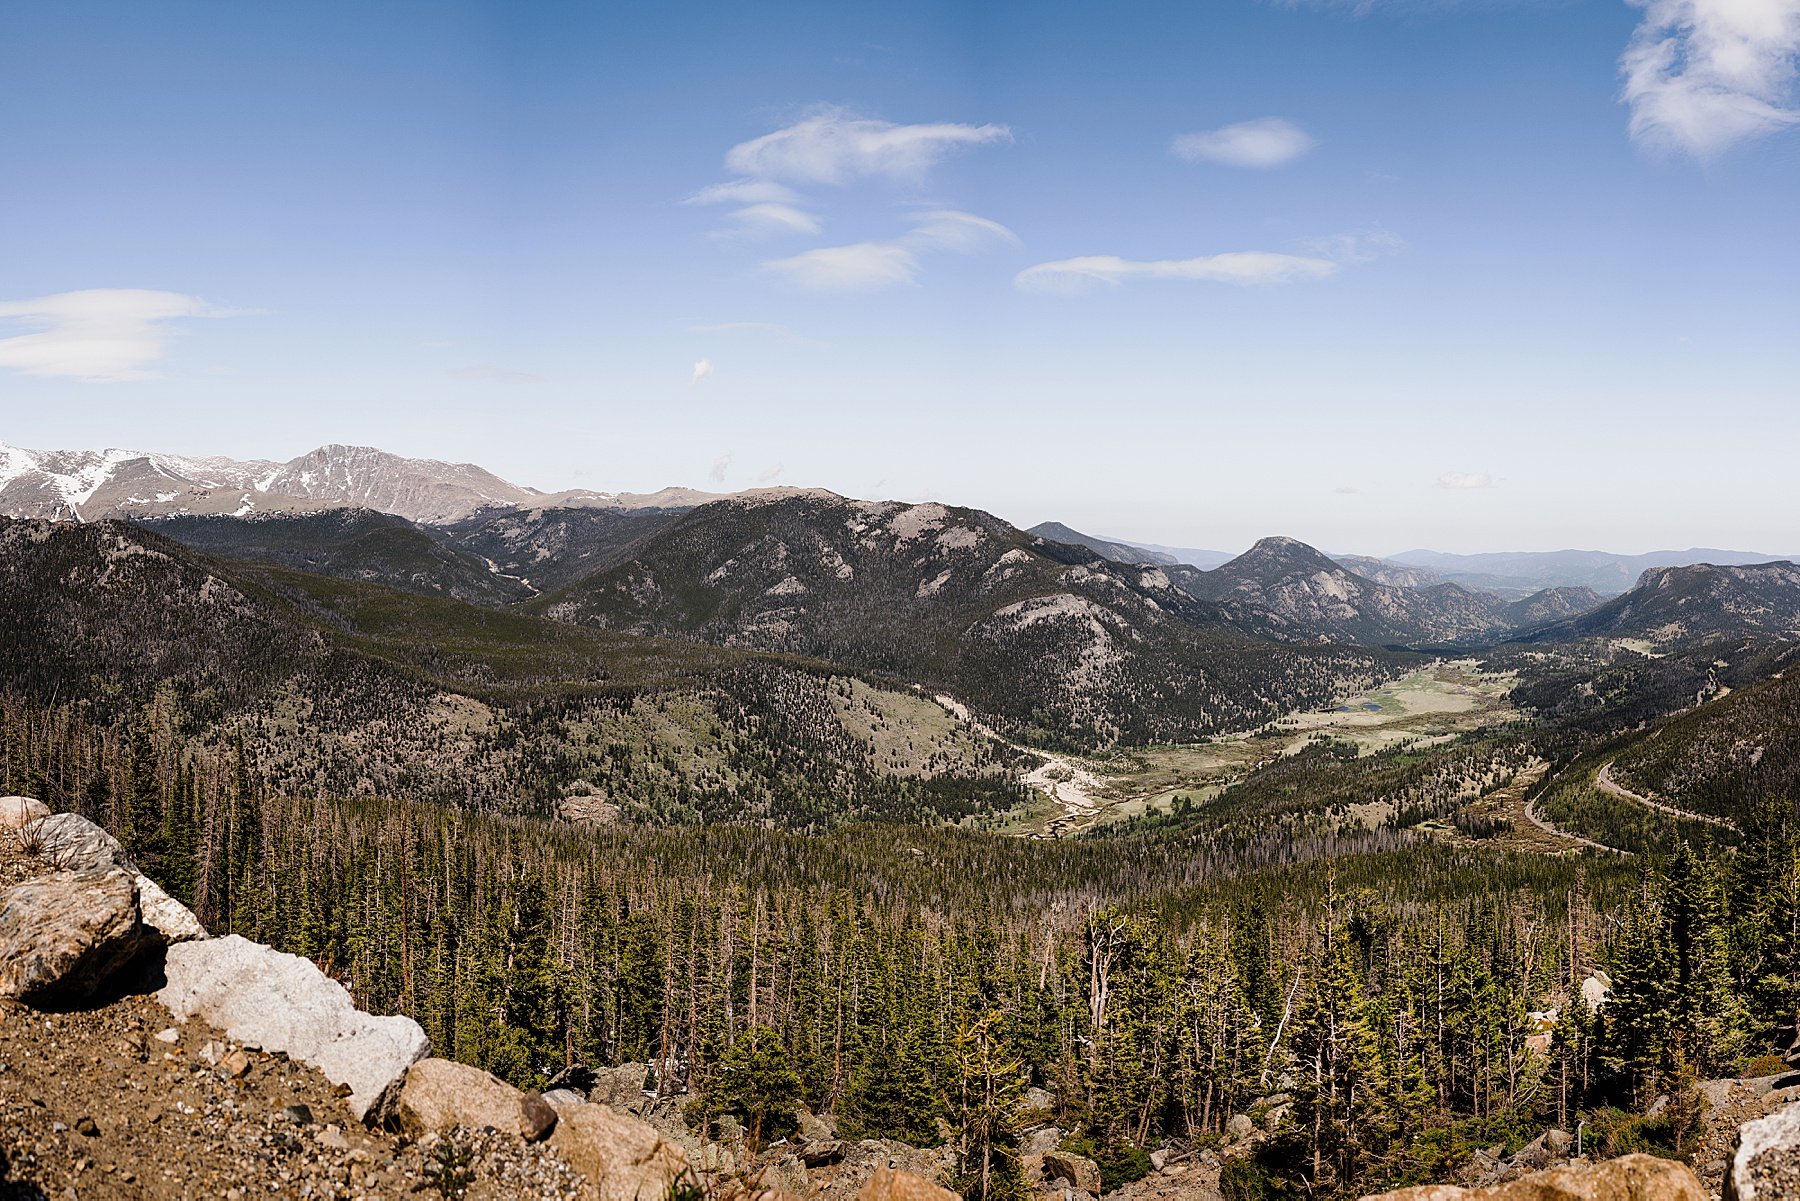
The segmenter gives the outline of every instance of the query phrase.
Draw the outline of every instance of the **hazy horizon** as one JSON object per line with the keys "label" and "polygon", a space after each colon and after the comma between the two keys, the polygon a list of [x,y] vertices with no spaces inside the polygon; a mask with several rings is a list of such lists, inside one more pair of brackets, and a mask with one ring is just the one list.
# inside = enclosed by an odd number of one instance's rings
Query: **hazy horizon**
{"label": "hazy horizon", "polygon": [[80,0],[0,16],[0,157],[19,165],[0,197],[0,431],[36,449],[137,448],[277,459],[332,440],[481,466],[537,488],[736,490],[776,482],[977,506],[1026,526],[1045,519],[1167,545],[1231,548],[1279,531],[1320,546],[1477,552],[1542,547],[1794,549],[1800,371],[1800,152],[1800,1],[1252,0],[1100,10],[1069,4],[609,8],[562,4],[155,6]]}

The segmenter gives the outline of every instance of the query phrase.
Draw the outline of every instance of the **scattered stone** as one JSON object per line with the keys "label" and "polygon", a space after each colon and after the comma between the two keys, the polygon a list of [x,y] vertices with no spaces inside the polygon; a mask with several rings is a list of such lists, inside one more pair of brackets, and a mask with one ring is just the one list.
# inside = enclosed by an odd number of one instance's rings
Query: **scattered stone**
{"label": "scattered stone", "polygon": [[1056,1126],[1047,1126],[1030,1131],[1025,1135],[1022,1149],[1023,1153],[1041,1155],[1055,1150],[1060,1145],[1066,1133]]}
{"label": "scattered stone", "polygon": [[180,1031],[174,1027],[167,1027],[160,1031],[154,1036],[157,1041],[171,1045],[180,1041]]}
{"label": "scattered stone", "polygon": [[84,1115],[76,1121],[75,1128],[78,1134],[90,1138],[99,1137],[100,1131],[94,1119],[90,1116]]}
{"label": "scattered stone", "polygon": [[957,1194],[912,1173],[884,1167],[876,1170],[867,1183],[857,1195],[857,1201],[961,1201]]}
{"label": "scattered stone", "polygon": [[231,935],[170,946],[165,962],[166,985],[156,995],[179,1021],[202,1018],[241,1044],[281,1052],[319,1069],[333,1083],[349,1086],[348,1104],[358,1120],[378,1120],[411,1066],[429,1051],[429,1043],[418,1024],[406,1016],[375,1017],[357,1010],[346,989],[303,958]]}
{"label": "scattered stone", "polygon": [[333,1124],[324,1127],[320,1132],[318,1138],[319,1144],[330,1149],[342,1151],[349,1149],[349,1143],[341,1128]]}
{"label": "scattered stone", "polygon": [[578,1094],[579,1099],[586,1100],[589,1094],[595,1087],[597,1080],[596,1070],[590,1066],[577,1064],[566,1067],[557,1072],[547,1081],[542,1090],[545,1095],[553,1091],[565,1091]]}
{"label": "scattered stone", "polygon": [[137,891],[129,874],[116,870],[59,872],[23,882],[0,893],[0,995],[35,1005],[75,1002],[89,997],[152,942],[140,919]]}
{"label": "scattered stone", "polygon": [[809,1143],[828,1141],[836,1138],[835,1123],[828,1117],[817,1115],[805,1106],[799,1106],[797,1113],[800,1137]]}
{"label": "scattered stone", "polygon": [[687,1156],[647,1124],[602,1104],[589,1103],[556,1107],[557,1122],[548,1143],[588,1180],[587,1196],[597,1201],[663,1201],[671,1183],[690,1171]]}
{"label": "scattered stone", "polygon": [[[623,1105],[643,1099],[649,1072],[649,1065],[632,1063],[610,1068],[588,1069],[591,1081],[583,1091],[589,1101],[609,1105]],[[567,1087],[554,1078],[549,1083],[550,1087]]]}
{"label": "scattered stone", "polygon": [[309,1126],[314,1124],[314,1116],[310,1107],[302,1102],[284,1107],[283,1114],[288,1121],[296,1125]]}
{"label": "scattered stone", "polygon": [[1063,1179],[1076,1189],[1098,1196],[1102,1191],[1101,1174],[1098,1166],[1092,1159],[1066,1152],[1054,1151],[1044,1155],[1044,1174],[1052,1180]]}
{"label": "scattered stone", "polygon": [[1169,1164],[1169,1152],[1165,1149],[1158,1149],[1151,1152],[1149,1156],[1150,1165],[1153,1170],[1160,1172]]}
{"label": "scattered stone", "polygon": [[553,1129],[557,1120],[556,1110],[536,1091],[528,1091],[524,1095],[521,1105],[519,1134],[528,1142],[537,1142],[547,1137]]}
{"label": "scattered stone", "polygon": [[1687,1164],[1643,1154],[1634,1154],[1595,1163],[1576,1163],[1488,1187],[1468,1189],[1447,1185],[1416,1186],[1368,1197],[1363,1201],[1709,1201],[1709,1194]]}
{"label": "scattered stone", "polygon": [[218,1063],[219,1070],[229,1078],[234,1079],[240,1079],[249,1072],[251,1065],[249,1057],[245,1050],[240,1047],[227,1053]]}
{"label": "scattered stone", "polygon": [[821,1167],[836,1163],[843,1159],[845,1151],[842,1141],[834,1139],[806,1140],[800,1149],[799,1156],[803,1164],[809,1168]]}
{"label": "scattered stone", "polygon": [[0,829],[19,830],[27,824],[49,816],[51,812],[47,805],[33,798],[14,796],[0,797]]}

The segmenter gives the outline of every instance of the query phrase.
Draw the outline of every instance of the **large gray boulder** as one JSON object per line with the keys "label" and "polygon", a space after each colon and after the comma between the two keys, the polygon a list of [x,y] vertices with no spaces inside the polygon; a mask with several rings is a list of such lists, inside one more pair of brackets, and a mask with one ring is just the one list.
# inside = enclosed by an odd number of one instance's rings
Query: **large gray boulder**
{"label": "large gray boulder", "polygon": [[169,944],[207,938],[207,932],[192,912],[140,871],[114,837],[90,820],[75,813],[61,813],[42,818],[32,828],[41,845],[41,855],[45,861],[65,870],[124,870],[135,877],[143,923],[159,931]]}
{"label": "large gray boulder", "polygon": [[1787,1105],[1769,1116],[1741,1125],[1725,1186],[1725,1196],[1736,1201],[1763,1201],[1796,1195],[1800,1190],[1800,1102]]}
{"label": "large gray boulder", "polygon": [[35,1005],[66,1004],[82,1001],[104,986],[113,975],[156,940],[141,922],[137,892],[130,874],[116,868],[102,871],[58,872],[26,881],[0,893],[0,995]]}
{"label": "large gray boulder", "polygon": [[280,1052],[319,1069],[330,1081],[349,1087],[348,1103],[356,1117],[367,1122],[382,1118],[412,1064],[427,1055],[430,1043],[416,1021],[402,1016],[374,1017],[357,1009],[346,989],[305,959],[232,935],[185,943],[169,947],[165,965],[166,985],[156,996],[180,1022],[201,1018],[244,1045]]}

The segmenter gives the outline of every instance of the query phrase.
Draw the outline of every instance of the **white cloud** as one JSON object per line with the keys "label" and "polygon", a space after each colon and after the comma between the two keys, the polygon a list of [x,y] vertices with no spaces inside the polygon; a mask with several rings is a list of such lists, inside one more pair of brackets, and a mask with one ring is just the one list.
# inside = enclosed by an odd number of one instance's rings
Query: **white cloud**
{"label": "white cloud", "polygon": [[702,358],[693,365],[691,376],[690,385],[697,385],[715,373],[715,366],[709,358]]}
{"label": "white cloud", "polygon": [[1621,98],[1630,106],[1630,136],[1644,144],[1709,159],[1741,142],[1800,124],[1800,111],[1793,107],[1796,69],[1800,62],[1800,0],[1629,0],[1646,11],[1619,62],[1625,81]]}
{"label": "white cloud", "polygon": [[864,242],[842,246],[820,248],[790,257],[765,262],[762,268],[808,290],[834,292],[865,291],[913,281],[919,270],[918,260],[912,252],[896,244]]}
{"label": "white cloud", "polygon": [[765,485],[772,485],[781,478],[784,473],[784,466],[779,464],[757,476],[758,482]]}
{"label": "white cloud", "polygon": [[822,231],[821,223],[814,215],[793,206],[773,203],[766,203],[747,206],[736,210],[730,216],[742,233],[793,233],[815,235]]}
{"label": "white cloud", "polygon": [[768,203],[794,206],[802,201],[800,194],[785,186],[770,180],[756,179],[740,179],[715,184],[701,189],[686,198],[684,203],[698,205],[729,204],[751,205]]}
{"label": "white cloud", "polygon": [[1385,255],[1400,250],[1404,245],[1403,240],[1385,229],[1373,228],[1361,231],[1300,240],[1299,245],[1307,250],[1343,265],[1362,265],[1372,262]]}
{"label": "white cloud", "polygon": [[452,378],[468,381],[508,383],[541,383],[543,377],[531,372],[510,369],[490,364],[476,364],[465,367],[452,369],[448,373]]}
{"label": "white cloud", "polygon": [[715,484],[722,483],[733,460],[734,454],[727,451],[715,460],[709,472],[709,481]]}
{"label": "white cloud", "polygon": [[1315,139],[1299,127],[1282,118],[1268,117],[1222,127],[1216,130],[1179,135],[1171,142],[1171,153],[1187,161],[1203,161],[1232,166],[1256,169],[1267,169],[1284,165],[1304,155],[1316,145]]}
{"label": "white cloud", "polygon": [[1491,474],[1483,472],[1478,473],[1466,472],[1447,472],[1439,476],[1436,484],[1438,488],[1464,490],[1489,488],[1496,482]]}
{"label": "white cloud", "polygon": [[977,252],[996,242],[1018,245],[1020,241],[1012,231],[997,222],[968,213],[951,210],[934,210],[914,215],[915,229],[902,240],[910,245],[922,248],[941,249],[968,254]]}
{"label": "white cloud", "polygon": [[1011,140],[1010,129],[998,124],[971,125],[951,123],[897,124],[877,119],[857,117],[841,109],[826,109],[777,131],[730,148],[724,162],[733,172],[760,180],[786,180],[803,183],[841,185],[866,176],[915,181],[954,149]]}
{"label": "white cloud", "polygon": [[1190,280],[1245,285],[1266,285],[1327,278],[1337,272],[1339,264],[1329,259],[1265,252],[1229,252],[1183,260],[1137,261],[1114,256],[1087,256],[1039,264],[1020,272],[1014,283],[1026,290],[1063,293],[1076,293],[1093,284],[1117,285],[1134,280]]}
{"label": "white cloud", "polygon": [[32,331],[0,339],[0,367],[40,376],[71,377],[89,381],[122,381],[155,378],[149,367],[163,357],[168,342],[182,331],[168,323],[181,318],[231,316],[233,311],[217,308],[196,298],[172,292],[136,289],[94,289],[61,293],[26,301],[0,302],[0,319],[15,318]]}

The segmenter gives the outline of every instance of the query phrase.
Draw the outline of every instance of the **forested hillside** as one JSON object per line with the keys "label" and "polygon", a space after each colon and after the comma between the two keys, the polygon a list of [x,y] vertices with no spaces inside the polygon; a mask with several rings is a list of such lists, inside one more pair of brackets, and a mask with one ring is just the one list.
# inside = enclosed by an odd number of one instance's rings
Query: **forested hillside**
{"label": "forested hillside", "polygon": [[813,656],[944,691],[1029,740],[1091,748],[1117,742],[1179,741],[1259,724],[1289,709],[1321,704],[1390,670],[1391,658],[1342,646],[1282,646],[1233,629],[1213,608],[1186,595],[1160,568],[1121,566],[1085,550],[1032,537],[978,510],[844,500],[827,492],[755,501],[726,501],[703,506],[637,548],[631,559],[532,604],[543,613],[572,623]]}

